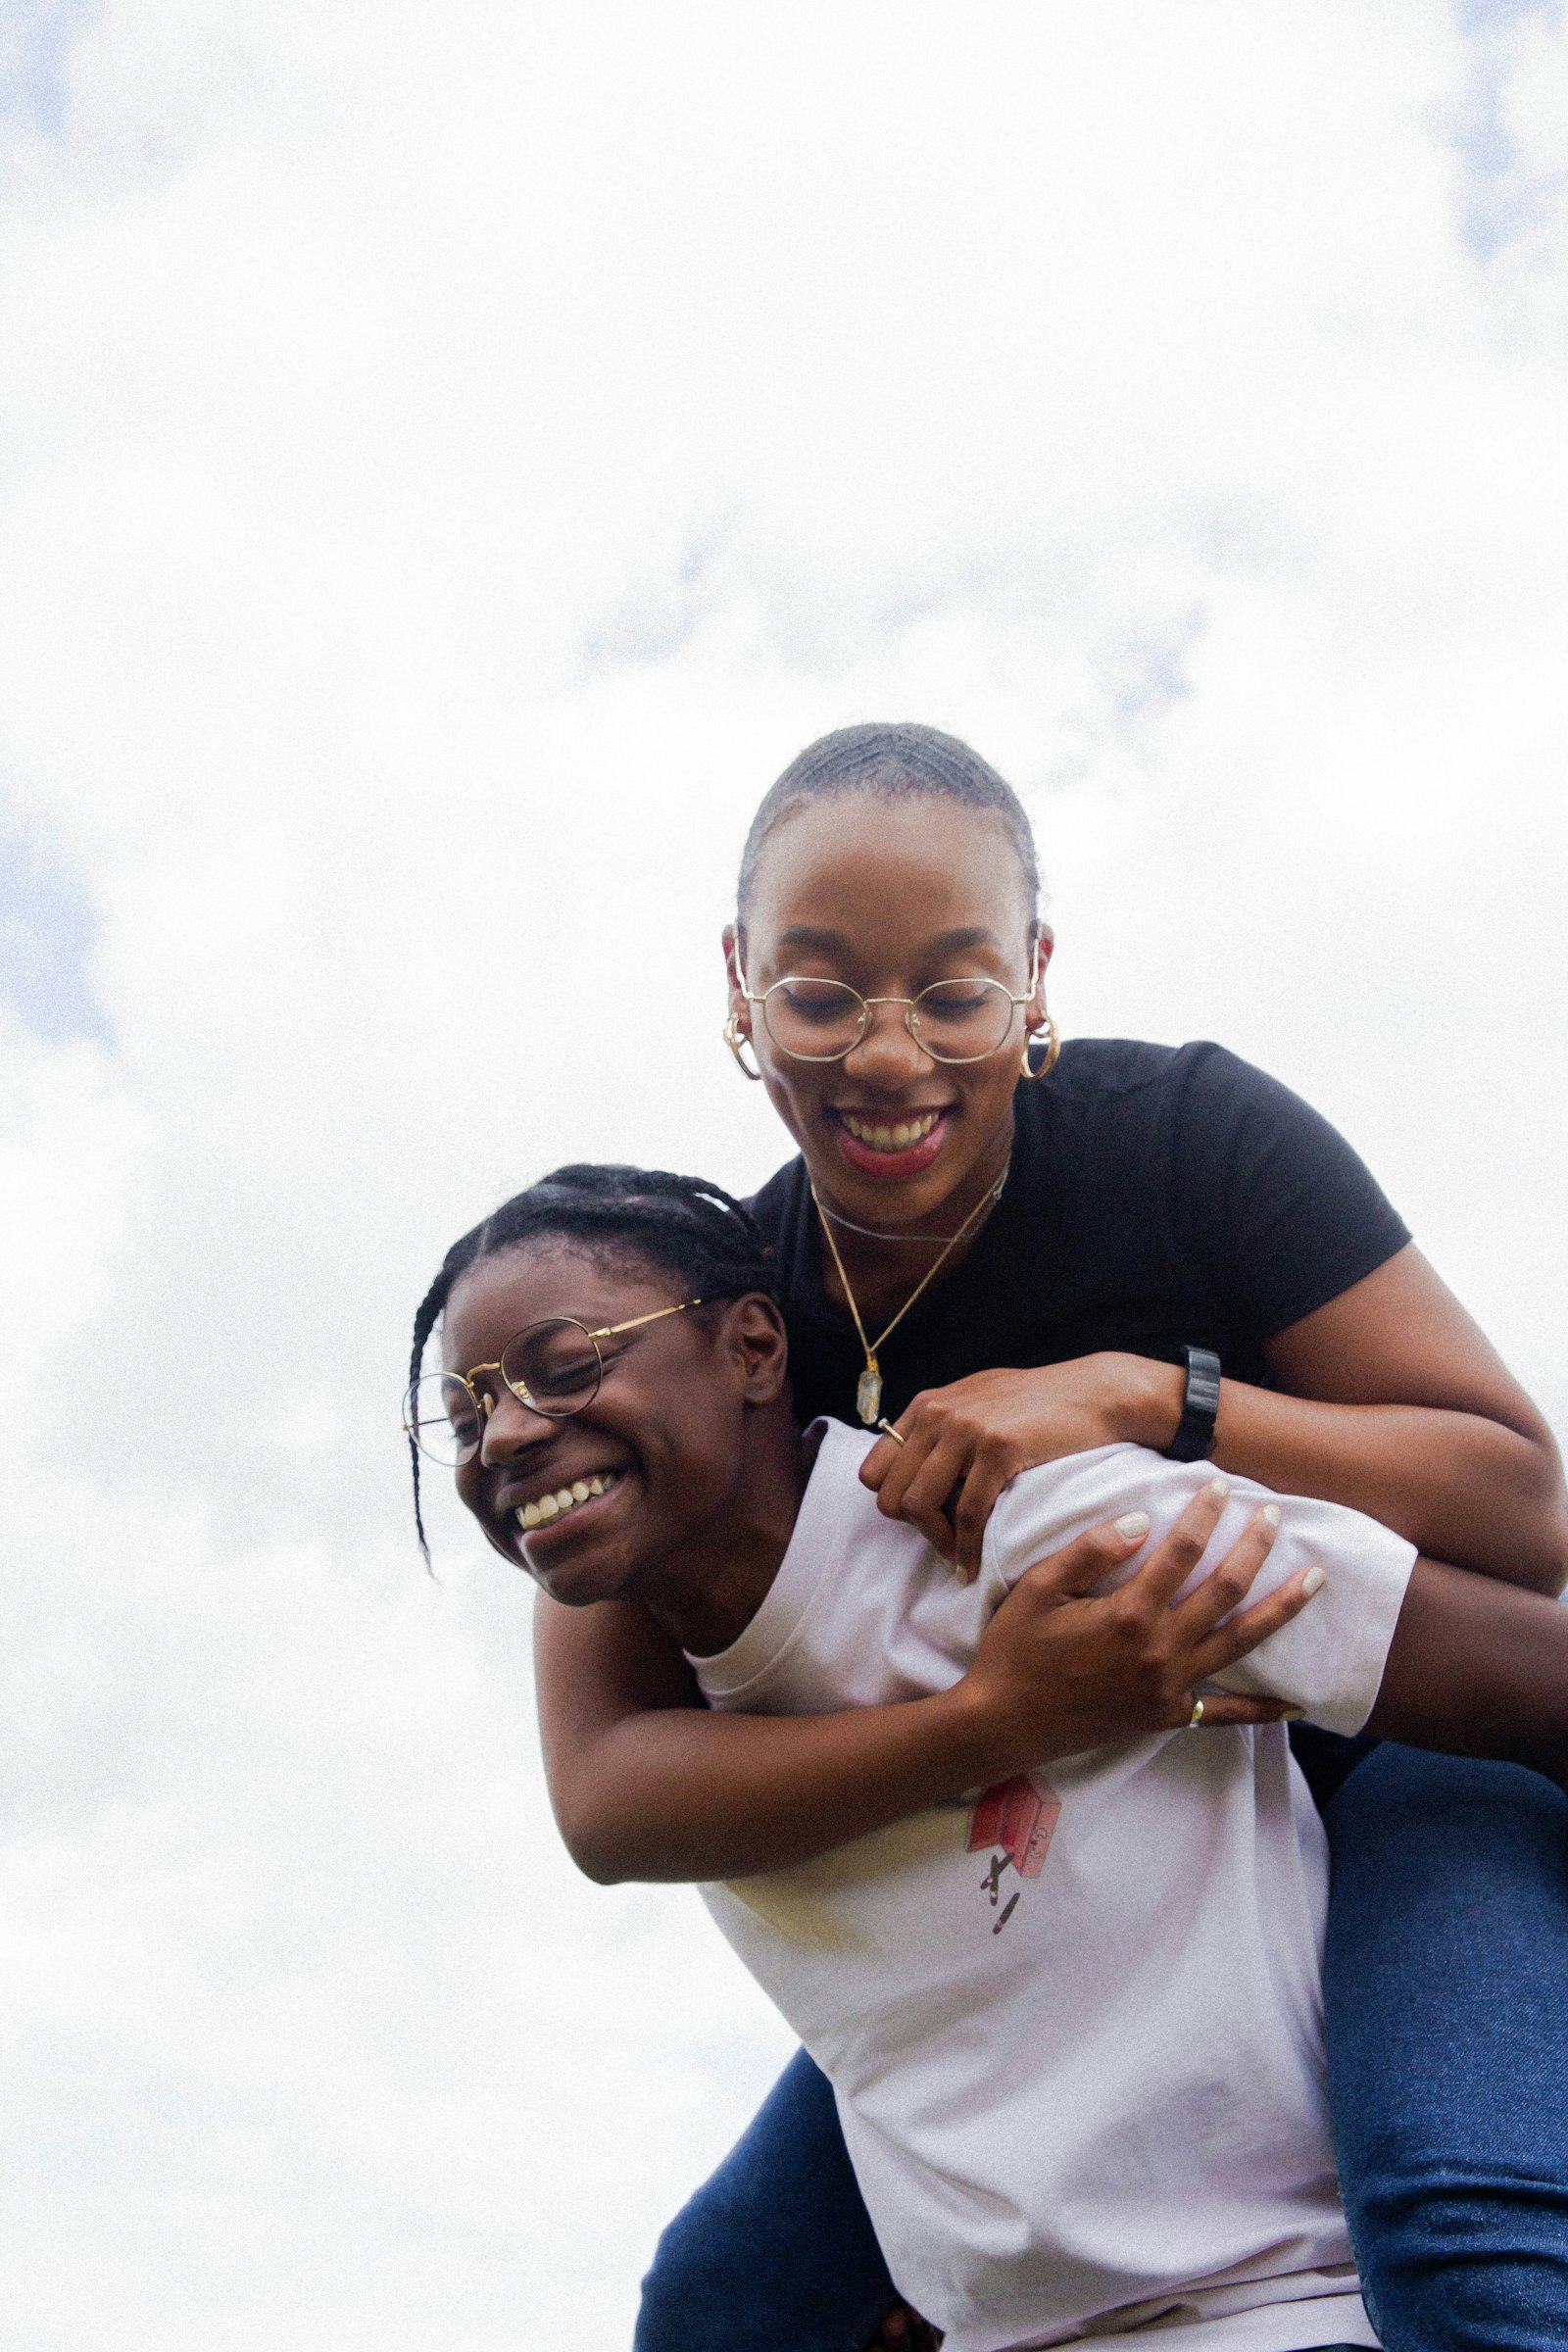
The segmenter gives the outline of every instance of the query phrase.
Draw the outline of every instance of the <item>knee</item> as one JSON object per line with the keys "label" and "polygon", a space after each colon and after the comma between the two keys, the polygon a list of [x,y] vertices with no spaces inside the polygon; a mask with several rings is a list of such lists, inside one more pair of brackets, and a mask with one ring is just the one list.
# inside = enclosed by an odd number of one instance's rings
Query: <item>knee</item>
{"label": "knee", "polygon": [[653,2259],[642,2281],[639,2321],[635,2338],[636,2352],[660,2352],[666,2343],[673,2345],[677,2337],[664,2331],[668,2324],[702,2294],[705,2277],[710,2275],[710,2251],[684,2212],[667,2225],[658,2239]]}
{"label": "knee", "polygon": [[642,2282],[640,2311],[634,2337],[634,2352],[692,2352],[692,2347],[708,2344],[704,2316],[710,2313],[720,2326],[726,2310],[733,2314],[735,2280],[730,2277],[732,2237],[708,2215],[704,2193],[700,2192],[661,2232],[652,2263]]}
{"label": "knee", "polygon": [[1415,2161],[1407,2154],[1362,2185],[1350,2221],[1369,2313],[1390,2352],[1557,2352],[1568,2337],[1568,2186],[1558,2178],[1471,2162],[1461,2171],[1450,2164]]}

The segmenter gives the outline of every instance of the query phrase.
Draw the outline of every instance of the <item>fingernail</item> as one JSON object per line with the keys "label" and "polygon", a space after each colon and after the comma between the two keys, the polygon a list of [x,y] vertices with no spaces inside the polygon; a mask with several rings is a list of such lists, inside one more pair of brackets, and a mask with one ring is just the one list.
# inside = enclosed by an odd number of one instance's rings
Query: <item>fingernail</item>
{"label": "fingernail", "polygon": [[1130,1540],[1147,1535],[1151,1524],[1149,1513],[1141,1511],[1132,1511],[1122,1515],[1114,1523],[1116,1530],[1124,1539]]}
{"label": "fingernail", "polygon": [[1272,1528],[1277,1528],[1281,1523],[1281,1511],[1278,1505],[1271,1503],[1263,1507],[1260,1515],[1265,1524]]}
{"label": "fingernail", "polygon": [[1209,1482],[1206,1492],[1209,1495],[1222,1500],[1229,1496],[1232,1485],[1227,1477],[1217,1476]]}
{"label": "fingernail", "polygon": [[1283,1709],[1281,1720],[1288,1722],[1304,1719],[1306,1710],[1298,1705]]}
{"label": "fingernail", "polygon": [[1308,1570],[1302,1581],[1301,1589],[1304,1594],[1309,1596],[1322,1588],[1326,1580],[1324,1570],[1315,1566]]}

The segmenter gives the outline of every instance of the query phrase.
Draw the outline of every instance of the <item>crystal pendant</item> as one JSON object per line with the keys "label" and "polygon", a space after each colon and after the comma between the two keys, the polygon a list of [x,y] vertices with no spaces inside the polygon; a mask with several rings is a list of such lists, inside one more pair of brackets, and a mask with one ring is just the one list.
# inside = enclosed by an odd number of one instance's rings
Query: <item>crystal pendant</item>
{"label": "crystal pendant", "polygon": [[873,1358],[868,1363],[858,1381],[857,1393],[857,1408],[860,1421],[867,1427],[874,1427],[880,1418],[882,1387],[879,1371]]}

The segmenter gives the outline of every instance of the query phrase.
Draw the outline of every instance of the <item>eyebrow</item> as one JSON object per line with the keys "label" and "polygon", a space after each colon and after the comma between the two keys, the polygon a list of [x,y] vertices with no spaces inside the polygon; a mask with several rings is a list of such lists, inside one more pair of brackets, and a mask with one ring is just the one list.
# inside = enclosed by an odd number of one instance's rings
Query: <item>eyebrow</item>
{"label": "eyebrow", "polygon": [[[855,944],[846,934],[830,929],[803,924],[791,925],[779,934],[777,946],[809,949],[825,953],[851,953]],[[921,945],[921,954],[945,954],[977,947],[1000,947],[1002,943],[989,927],[975,925],[957,927],[930,938]]]}

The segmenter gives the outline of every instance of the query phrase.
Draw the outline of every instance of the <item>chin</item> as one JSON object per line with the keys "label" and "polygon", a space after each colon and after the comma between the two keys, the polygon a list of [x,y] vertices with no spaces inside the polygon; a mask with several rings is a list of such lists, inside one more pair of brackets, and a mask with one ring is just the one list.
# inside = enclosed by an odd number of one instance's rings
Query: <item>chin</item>
{"label": "chin", "polygon": [[519,1563],[547,1595],[567,1607],[582,1607],[625,1596],[633,1572],[624,1561],[590,1553],[576,1558],[539,1557],[525,1539],[518,1546]]}

